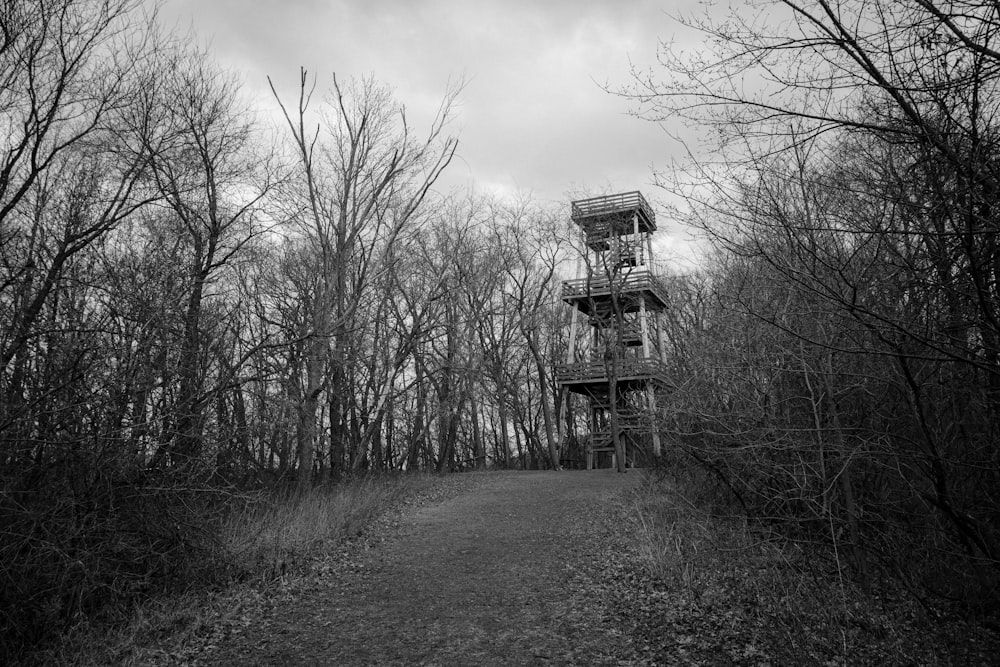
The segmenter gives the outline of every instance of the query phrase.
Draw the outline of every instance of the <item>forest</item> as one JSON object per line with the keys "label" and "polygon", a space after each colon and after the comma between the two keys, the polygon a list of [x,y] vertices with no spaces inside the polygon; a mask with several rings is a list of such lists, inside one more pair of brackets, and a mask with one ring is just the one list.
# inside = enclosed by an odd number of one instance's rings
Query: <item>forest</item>
{"label": "forest", "polygon": [[708,236],[713,251],[702,272],[674,285],[670,328],[677,389],[667,396],[661,424],[680,454],[711,473],[747,512],[804,539],[827,543],[861,582],[894,578],[918,596],[959,600],[980,609],[996,609],[1000,567],[1000,452],[998,446],[1000,295],[998,116],[1000,109],[1000,6],[971,0],[800,2],[789,0],[765,5],[760,15],[735,12],[723,21],[695,17],[689,23],[710,38],[712,57],[693,58],[664,45],[656,78],[638,73],[629,94],[641,116],[654,119],[677,115],[711,129],[711,149],[679,168],[665,184],[687,203],[680,215]]}
{"label": "forest", "polygon": [[[153,594],[181,573],[196,580],[222,507],[247,489],[295,494],[384,472],[557,468],[573,455],[582,411],[563,406],[552,368],[566,355],[569,314],[558,296],[581,245],[564,209],[434,188],[459,146],[452,129],[461,88],[446,90],[430,127],[412,127],[392,90],[377,80],[302,69],[292,81],[273,79],[270,100],[247,100],[238,74],[218,66],[196,39],[164,31],[137,0],[3,0],[0,9],[0,628],[11,651],[85,614]],[[698,54],[661,44],[660,66],[618,92],[648,123],[681,118],[706,132],[685,163],[655,175],[671,218],[701,233],[706,251],[695,270],[668,271],[663,358],[672,379],[653,416],[664,446],[658,466],[677,477],[698,470],[736,510],[769,529],[836,554],[841,569],[860,583],[890,578],[921,599],[940,598],[995,611],[1000,578],[1000,160],[992,153],[1000,141],[1000,6],[984,0],[788,0],[734,8],[727,17],[684,19],[706,37]],[[263,106],[279,110],[277,126],[264,121]]]}

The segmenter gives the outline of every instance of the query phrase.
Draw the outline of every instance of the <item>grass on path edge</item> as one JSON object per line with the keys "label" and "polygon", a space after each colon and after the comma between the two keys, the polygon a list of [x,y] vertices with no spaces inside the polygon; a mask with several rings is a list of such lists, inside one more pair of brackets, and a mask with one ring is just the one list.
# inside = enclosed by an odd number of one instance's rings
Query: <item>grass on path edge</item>
{"label": "grass on path edge", "polygon": [[996,618],[969,618],[943,606],[921,604],[887,577],[864,589],[852,579],[830,545],[799,543],[756,525],[706,496],[704,480],[647,473],[645,481],[625,502],[636,557],[620,574],[626,579],[616,603],[646,664],[697,665],[705,664],[760,665],[810,664],[823,665],[966,665],[993,664],[1000,651],[1000,633]]}
{"label": "grass on path edge", "polygon": [[447,498],[474,483],[476,475],[417,474],[366,477],[316,489],[304,497],[289,494],[261,493],[236,497],[217,534],[220,559],[231,571],[216,590],[191,589],[175,595],[150,599],[106,622],[82,618],[58,643],[26,657],[26,664],[113,665],[184,664],[190,650],[212,640],[219,627],[249,619],[260,607],[268,605],[274,591],[291,579],[321,567],[328,567],[331,559],[348,558],[352,549],[362,548],[403,506]]}

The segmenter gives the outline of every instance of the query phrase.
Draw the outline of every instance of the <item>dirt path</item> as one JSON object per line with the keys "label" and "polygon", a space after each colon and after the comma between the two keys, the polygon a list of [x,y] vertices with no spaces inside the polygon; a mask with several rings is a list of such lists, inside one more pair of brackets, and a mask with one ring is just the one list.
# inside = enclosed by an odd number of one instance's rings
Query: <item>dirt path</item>
{"label": "dirt path", "polygon": [[617,506],[612,499],[638,481],[639,472],[588,471],[479,474],[472,488],[449,500],[407,510],[383,542],[365,552],[348,568],[315,578],[238,633],[199,656],[198,663],[240,665],[320,664],[325,665],[628,665],[628,640],[608,620],[599,585],[603,566],[614,553]]}

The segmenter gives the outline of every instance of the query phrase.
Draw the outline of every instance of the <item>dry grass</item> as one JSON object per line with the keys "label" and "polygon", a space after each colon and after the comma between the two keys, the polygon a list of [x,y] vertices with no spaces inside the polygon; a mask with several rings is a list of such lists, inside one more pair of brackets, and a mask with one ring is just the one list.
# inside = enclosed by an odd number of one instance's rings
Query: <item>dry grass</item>
{"label": "dry grass", "polygon": [[630,512],[641,566],[653,592],[635,622],[644,642],[657,647],[660,659],[680,664],[726,663],[731,664],[980,664],[985,645],[997,643],[996,635],[959,619],[936,618],[885,580],[866,590],[855,584],[841,566],[836,549],[826,545],[797,543],[723,510],[724,504],[709,494],[703,480],[695,476],[688,479],[651,479],[630,498]]}
{"label": "dry grass", "polygon": [[[694,636],[700,635],[713,640],[702,657],[751,664],[770,660],[812,663],[820,659],[828,664],[844,664],[849,652],[844,626],[850,617],[835,573],[831,578],[819,577],[806,563],[802,549],[756,530],[742,517],[721,515],[692,500],[681,484],[661,482],[648,483],[632,500],[632,515],[636,523],[637,547],[646,571],[659,588],[669,593],[669,608],[659,612],[682,619]],[[678,638],[660,637],[667,645],[674,639],[697,646],[697,642],[683,636]],[[725,657],[713,653],[722,650]]]}
{"label": "dry grass", "polygon": [[339,545],[362,534],[368,525],[409,497],[417,496],[436,483],[432,475],[403,475],[365,478],[315,490],[304,496],[268,492],[232,497],[214,541],[217,546],[216,560],[226,571],[218,573],[216,590],[193,587],[176,594],[150,599],[121,614],[114,623],[97,623],[84,618],[57,644],[26,658],[26,664],[86,665],[172,663],[166,647],[182,645],[188,640],[207,633],[220,616],[232,616],[266,598],[268,587],[285,575],[308,568],[315,558],[332,551]]}
{"label": "dry grass", "polygon": [[428,483],[430,478],[417,476],[369,477],[326,488],[316,489],[304,497],[263,495],[250,499],[230,513],[223,525],[220,535],[223,546],[237,570],[256,576],[270,577],[279,576],[305,561],[319,549],[346,538],[360,536],[366,523],[395,504],[401,497]]}

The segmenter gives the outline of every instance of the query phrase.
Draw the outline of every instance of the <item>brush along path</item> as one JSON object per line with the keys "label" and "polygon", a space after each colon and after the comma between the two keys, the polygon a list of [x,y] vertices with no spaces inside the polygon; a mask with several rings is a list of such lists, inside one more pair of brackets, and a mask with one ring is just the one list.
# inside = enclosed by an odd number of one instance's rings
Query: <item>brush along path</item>
{"label": "brush along path", "polygon": [[621,540],[618,507],[613,499],[639,481],[639,473],[589,472],[530,472],[477,474],[471,489],[441,502],[411,508],[398,517],[398,526],[352,560],[328,568],[324,574],[302,579],[259,619],[250,619],[244,628],[196,657],[202,664],[458,665],[559,664],[629,664],[629,638],[611,619],[601,583],[607,562],[617,560],[615,544]]}

